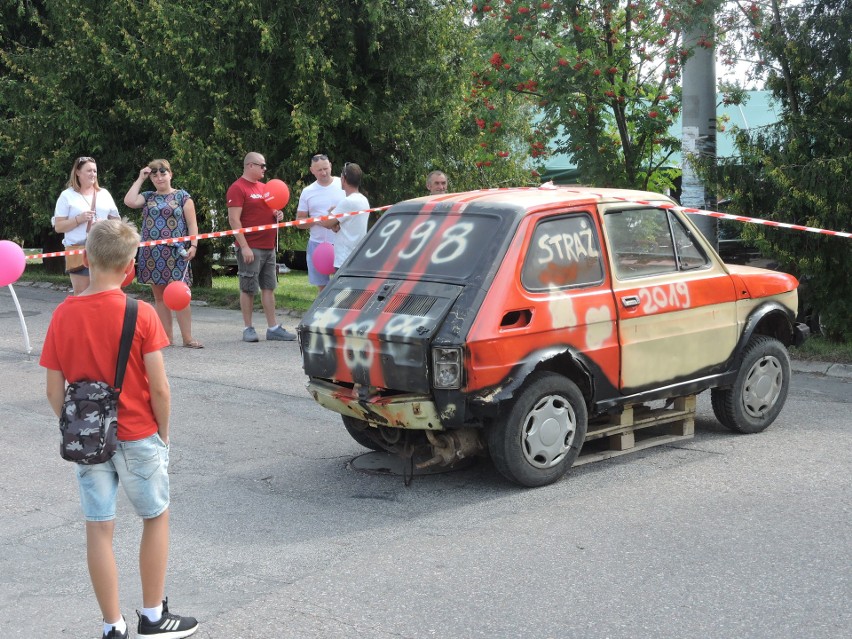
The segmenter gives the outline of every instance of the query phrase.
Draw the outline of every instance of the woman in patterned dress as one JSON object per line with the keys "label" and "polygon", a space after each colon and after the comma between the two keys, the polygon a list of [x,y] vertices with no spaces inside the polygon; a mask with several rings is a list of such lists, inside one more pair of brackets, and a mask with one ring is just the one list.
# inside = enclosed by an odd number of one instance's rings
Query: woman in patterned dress
{"label": "woman in patterned dress", "polygon": [[[139,175],[125,196],[124,202],[129,208],[143,209],[141,236],[143,241],[164,239],[198,234],[195,206],[190,194],[184,190],[172,188],[172,172],[170,163],[163,159],[155,159],[140,170]],[[166,305],[163,298],[164,289],[171,282],[179,280],[191,284],[191,274],[189,263],[197,254],[197,239],[187,244],[163,244],[140,248],[137,260],[137,280],[151,285],[157,313],[170,340],[174,343],[173,334],[172,312]],[[203,348],[203,344],[192,337],[190,305],[183,310],[175,311],[184,346],[190,348]],[[141,186],[149,177],[156,190],[140,192]]]}

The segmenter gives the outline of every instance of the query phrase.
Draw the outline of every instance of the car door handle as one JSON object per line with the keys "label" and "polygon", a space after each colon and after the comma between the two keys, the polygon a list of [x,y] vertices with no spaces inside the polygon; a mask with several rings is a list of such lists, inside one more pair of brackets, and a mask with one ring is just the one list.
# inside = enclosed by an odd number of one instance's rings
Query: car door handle
{"label": "car door handle", "polygon": [[634,295],[626,296],[621,298],[622,304],[627,308],[632,308],[637,306],[641,303],[639,297]]}

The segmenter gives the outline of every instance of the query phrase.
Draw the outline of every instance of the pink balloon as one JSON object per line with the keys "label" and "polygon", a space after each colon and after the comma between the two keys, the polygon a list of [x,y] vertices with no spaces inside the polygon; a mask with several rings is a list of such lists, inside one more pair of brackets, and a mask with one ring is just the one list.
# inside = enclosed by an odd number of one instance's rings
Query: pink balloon
{"label": "pink balloon", "polygon": [[6,240],[0,240],[0,286],[5,286],[13,283],[17,281],[23,273],[26,263],[26,258],[23,249],[16,243]]}
{"label": "pink balloon", "polygon": [[312,254],[312,258],[315,269],[322,274],[330,274],[334,272],[334,245],[328,242],[325,242],[318,245],[314,250]]}
{"label": "pink balloon", "polygon": [[165,287],[163,294],[163,301],[168,308],[175,311],[179,311],[185,309],[189,304],[191,300],[191,292],[188,286],[183,281],[173,281]]}
{"label": "pink balloon", "polygon": [[277,179],[273,179],[265,184],[264,200],[272,210],[279,210],[284,208],[289,201],[290,196],[289,189],[286,183]]}

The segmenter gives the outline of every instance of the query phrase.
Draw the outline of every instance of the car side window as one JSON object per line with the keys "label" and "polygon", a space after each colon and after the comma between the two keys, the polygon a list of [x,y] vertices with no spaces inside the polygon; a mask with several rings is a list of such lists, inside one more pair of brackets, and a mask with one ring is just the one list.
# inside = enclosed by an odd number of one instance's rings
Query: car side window
{"label": "car side window", "polygon": [[692,234],[679,218],[673,214],[669,214],[672,225],[672,229],[675,240],[675,244],[680,270],[689,270],[698,269],[708,265],[709,260],[695,240]]}
{"label": "car side window", "polygon": [[612,260],[616,276],[620,279],[627,279],[668,273],[684,270],[700,268],[708,264],[708,259],[694,240],[690,232],[676,216],[662,209],[645,208],[607,212],[604,222],[612,252]]}
{"label": "car side window", "polygon": [[525,258],[521,276],[522,285],[528,290],[536,292],[564,288],[599,284],[605,279],[601,255],[599,237],[589,215],[581,213],[545,219],[537,224]]}

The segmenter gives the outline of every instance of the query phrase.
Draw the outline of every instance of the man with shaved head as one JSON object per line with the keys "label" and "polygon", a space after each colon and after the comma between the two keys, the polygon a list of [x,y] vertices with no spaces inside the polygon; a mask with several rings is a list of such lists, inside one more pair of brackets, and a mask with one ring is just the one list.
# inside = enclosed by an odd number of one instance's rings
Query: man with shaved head
{"label": "man with shaved head", "polygon": [[[240,293],[240,304],[245,326],[242,337],[244,342],[259,342],[252,321],[255,293],[260,289],[262,306],[268,326],[265,339],[273,341],[295,341],[295,335],[285,330],[275,319],[275,300],[274,291],[277,286],[276,267],[277,229],[266,230],[235,235]],[[272,211],[264,200],[265,184],[261,181],[264,177],[267,166],[263,155],[250,151],[244,159],[242,176],[229,187],[227,194],[227,202],[229,223],[232,229],[272,224],[283,220],[283,214],[280,210]]]}

